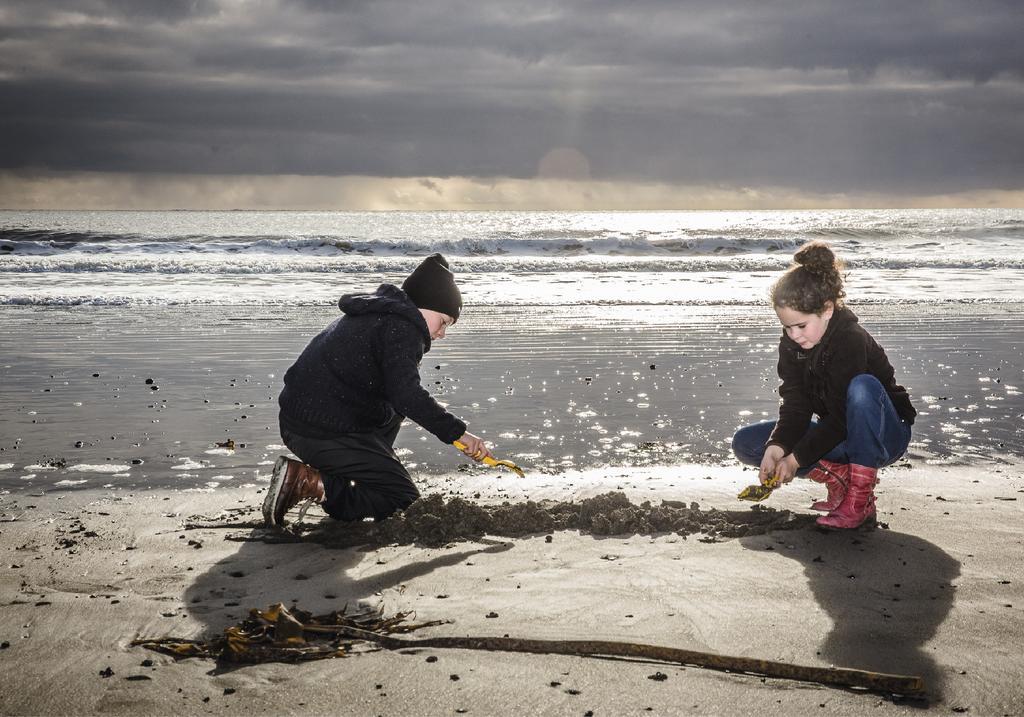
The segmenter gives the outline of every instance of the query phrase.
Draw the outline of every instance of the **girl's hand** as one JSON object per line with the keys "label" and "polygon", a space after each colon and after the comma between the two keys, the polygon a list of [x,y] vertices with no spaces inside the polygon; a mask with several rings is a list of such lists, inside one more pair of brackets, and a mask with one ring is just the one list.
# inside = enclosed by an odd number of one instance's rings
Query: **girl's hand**
{"label": "girl's hand", "polygon": [[759,476],[759,480],[761,484],[767,483],[771,477],[775,475],[777,470],[777,465],[784,455],[784,450],[781,446],[775,445],[770,445],[765,451],[760,467]]}
{"label": "girl's hand", "polygon": [[483,440],[473,434],[466,432],[458,440],[465,445],[464,453],[468,456],[479,462],[489,457],[493,458],[491,451]]}
{"label": "girl's hand", "polygon": [[775,475],[780,479],[780,483],[787,483],[792,481],[799,466],[793,454],[788,454],[776,463]]}

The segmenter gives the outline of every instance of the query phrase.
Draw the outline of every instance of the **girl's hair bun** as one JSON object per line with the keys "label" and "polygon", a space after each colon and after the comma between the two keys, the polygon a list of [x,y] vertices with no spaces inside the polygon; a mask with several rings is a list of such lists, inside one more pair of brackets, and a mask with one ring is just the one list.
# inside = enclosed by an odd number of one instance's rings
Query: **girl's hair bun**
{"label": "girl's hair bun", "polygon": [[837,270],[836,263],[836,257],[827,244],[821,241],[812,241],[800,248],[794,256],[794,262],[813,274],[820,275],[827,275]]}
{"label": "girl's hair bun", "polygon": [[774,306],[791,308],[804,313],[820,314],[830,302],[835,308],[842,307],[842,301],[846,294],[843,285],[843,265],[824,241],[812,241],[802,246],[794,256],[794,263],[772,287],[770,294]]}

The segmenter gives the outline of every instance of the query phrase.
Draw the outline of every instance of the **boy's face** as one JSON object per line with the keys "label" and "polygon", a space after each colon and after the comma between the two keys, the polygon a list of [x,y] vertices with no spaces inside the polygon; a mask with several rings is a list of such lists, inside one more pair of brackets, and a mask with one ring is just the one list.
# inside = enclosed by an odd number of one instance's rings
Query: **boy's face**
{"label": "boy's face", "polygon": [[431,340],[436,340],[443,339],[446,333],[446,329],[456,322],[453,317],[443,313],[427,309],[419,309],[428,327],[428,329]]}
{"label": "boy's face", "polygon": [[826,302],[825,309],[819,314],[806,314],[787,307],[775,306],[775,310],[787,336],[805,350],[813,348],[820,342],[828,326],[829,321],[833,314],[834,308],[832,302]]}

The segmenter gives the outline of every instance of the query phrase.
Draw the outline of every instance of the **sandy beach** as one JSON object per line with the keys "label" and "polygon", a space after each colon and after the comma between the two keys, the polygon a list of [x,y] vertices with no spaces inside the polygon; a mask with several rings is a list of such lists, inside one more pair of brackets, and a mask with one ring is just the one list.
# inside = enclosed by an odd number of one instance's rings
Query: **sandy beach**
{"label": "sandy beach", "polygon": [[[1024,485],[1018,463],[960,468],[904,467],[879,490],[882,526],[871,532],[832,534],[805,527],[733,539],[704,540],[672,534],[595,536],[569,530],[517,539],[488,538],[431,548],[413,544],[339,550],[312,543],[237,542],[257,513],[261,490],[104,492],[99,490],[3,496],[3,661],[8,668],[2,700],[3,714],[497,714],[761,714],[768,707],[786,714],[916,714],[925,704],[933,711],[994,715],[1019,715],[1024,705],[1017,682],[1024,665],[1017,638],[1024,633],[1024,569],[1011,556],[1022,548],[1021,513]],[[621,640],[788,662],[920,675],[929,687],[927,703],[783,680],[654,663],[460,650],[379,651],[300,665],[271,664],[218,668],[211,659],[175,659],[131,645],[132,639],[216,634],[255,608],[279,602],[316,612],[359,606],[414,613],[416,621],[450,620],[419,634]],[[571,476],[572,488],[532,477],[515,489],[539,499],[566,500],[615,489],[627,478],[641,486],[623,490],[634,502],[699,497],[702,508],[738,509],[731,495],[751,477],[734,468],[693,467],[658,471],[634,469],[623,475],[599,471]],[[496,485],[513,486],[512,479],[463,475],[429,480],[425,491],[500,501]],[[800,483],[770,498],[774,508],[804,513],[811,493]],[[184,530],[195,515],[239,527]]]}
{"label": "sandy beach", "polygon": [[[955,712],[1020,715],[1024,593],[1022,509],[1024,478],[1019,452],[1020,320],[1003,306],[947,313],[866,311],[875,334],[885,336],[922,413],[908,457],[882,474],[877,530],[840,534],[817,531],[807,508],[814,492],[802,481],[776,492],[764,506],[793,517],[775,530],[719,532],[623,531],[551,530],[521,536],[489,535],[441,543],[412,539],[352,548],[326,546],[321,536],[339,528],[327,521],[296,543],[264,543],[255,523],[277,445],[275,384],[298,348],[333,311],[4,308],[5,396],[0,584],[4,714],[633,714],[833,714]],[[727,331],[706,315],[646,311],[642,325],[620,307],[582,320],[515,324],[495,311],[479,311],[424,359],[424,381],[528,472],[526,480],[471,465],[410,426],[399,443],[423,493],[485,506],[545,501],[565,507],[611,492],[650,506],[698,504],[704,516],[742,527],[752,508],[734,495],[755,478],[727,454],[733,428],[773,410],[773,326],[748,312],[731,315]],[[412,613],[415,621],[447,620],[414,636],[504,636],[558,640],[618,640],[823,667],[831,666],[922,676],[929,692],[920,700],[661,663],[464,650],[366,651],[346,659],[222,667],[207,659],[178,660],[131,644],[139,638],[211,636],[276,602],[321,614],[344,606]],[[315,528],[323,517],[313,508],[305,522]]]}

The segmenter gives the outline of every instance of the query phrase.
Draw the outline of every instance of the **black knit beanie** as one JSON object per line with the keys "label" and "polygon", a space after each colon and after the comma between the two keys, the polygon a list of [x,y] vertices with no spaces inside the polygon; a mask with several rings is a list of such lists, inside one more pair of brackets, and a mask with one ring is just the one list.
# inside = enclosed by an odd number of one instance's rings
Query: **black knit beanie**
{"label": "black knit beanie", "polygon": [[431,310],[446,314],[457,320],[462,309],[462,298],[447,261],[441,254],[435,253],[427,257],[402,284],[402,289],[418,308]]}

